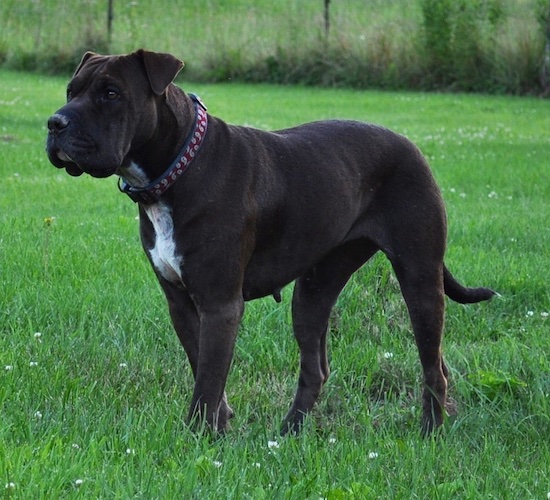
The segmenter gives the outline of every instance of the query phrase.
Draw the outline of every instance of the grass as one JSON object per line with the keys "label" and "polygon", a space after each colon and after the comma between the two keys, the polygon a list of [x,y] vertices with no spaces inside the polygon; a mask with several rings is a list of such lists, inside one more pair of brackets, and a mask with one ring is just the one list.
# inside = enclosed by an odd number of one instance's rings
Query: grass
{"label": "grass", "polygon": [[291,87],[181,84],[202,96],[212,113],[229,121],[272,129],[316,119],[334,117],[361,119],[389,126],[413,139],[429,158],[447,203],[450,230],[447,264],[465,284],[491,286],[503,296],[491,302],[467,307],[448,303],[444,349],[451,372],[450,394],[457,402],[460,414],[448,420],[439,438],[422,440],[419,435],[420,369],[404,305],[387,262],[381,256],[359,271],[346,287],[334,311],[330,343],[332,374],[303,435],[280,440],[277,430],[293,394],[299,359],[291,332],[289,309],[291,286],[284,289],[282,305],[268,299],[248,303],[228,384],[228,395],[236,413],[230,432],[223,440],[194,435],[182,424],[193,383],[186,358],[171,327],[162,295],[139,245],[135,205],[117,192],[115,180],[73,179],[50,166],[44,153],[45,120],[64,100],[65,79],[1,71],[0,124],[0,329],[0,494],[7,498],[332,498],[547,498],[550,455],[550,362],[548,273],[550,174],[548,167],[550,102],[527,98],[369,92]]}

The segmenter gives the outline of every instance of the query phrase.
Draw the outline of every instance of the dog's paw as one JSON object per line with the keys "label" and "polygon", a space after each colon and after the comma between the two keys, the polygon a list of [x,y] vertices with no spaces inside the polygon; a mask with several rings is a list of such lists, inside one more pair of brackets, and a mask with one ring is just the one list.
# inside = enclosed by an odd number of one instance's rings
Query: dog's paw
{"label": "dog's paw", "polygon": [[280,433],[281,436],[291,435],[296,436],[300,433],[304,425],[307,413],[299,411],[288,413],[281,426]]}

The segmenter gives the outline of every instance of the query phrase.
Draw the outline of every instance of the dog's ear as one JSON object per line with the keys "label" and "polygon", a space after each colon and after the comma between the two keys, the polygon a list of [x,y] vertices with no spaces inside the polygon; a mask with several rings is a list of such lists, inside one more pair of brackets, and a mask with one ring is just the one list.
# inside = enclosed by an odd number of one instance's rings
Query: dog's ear
{"label": "dog's ear", "polygon": [[156,95],[160,95],[164,93],[169,84],[173,81],[184,65],[182,61],[170,54],[152,52],[141,49],[136,52],[142,58],[151,87],[153,91]]}
{"label": "dog's ear", "polygon": [[82,58],[73,75],[73,79],[81,69],[86,62],[92,57],[97,55],[96,53],[91,51],[86,51],[88,52],[85,52]]}

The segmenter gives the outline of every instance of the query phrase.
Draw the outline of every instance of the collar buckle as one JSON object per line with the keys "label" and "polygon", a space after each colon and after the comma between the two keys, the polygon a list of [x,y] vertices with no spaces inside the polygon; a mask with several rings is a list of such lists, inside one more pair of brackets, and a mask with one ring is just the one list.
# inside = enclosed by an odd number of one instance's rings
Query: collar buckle
{"label": "collar buckle", "polygon": [[127,183],[123,178],[118,178],[118,188],[120,192],[124,193],[129,196],[130,199],[136,203],[140,203],[148,205],[154,203],[158,201],[158,197],[156,196],[150,191],[146,189],[134,188]]}

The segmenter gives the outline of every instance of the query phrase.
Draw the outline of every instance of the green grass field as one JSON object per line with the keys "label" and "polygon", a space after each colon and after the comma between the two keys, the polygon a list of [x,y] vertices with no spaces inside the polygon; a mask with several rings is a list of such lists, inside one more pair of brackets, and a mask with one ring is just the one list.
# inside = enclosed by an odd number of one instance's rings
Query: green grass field
{"label": "green grass field", "polygon": [[291,287],[285,288],[281,305],[270,298],[248,303],[228,384],[228,396],[236,413],[231,430],[223,440],[192,434],[183,423],[192,389],[192,376],[184,354],[171,327],[162,295],[139,244],[135,205],[117,191],[115,179],[72,178],[50,166],[44,153],[45,119],[63,103],[66,80],[1,71],[0,76],[0,454],[0,498],[206,498],[295,499],[446,498],[545,499],[550,491],[550,335],[548,271],[550,240],[549,194],[550,102],[539,99],[315,89],[298,87],[181,84],[202,96],[211,113],[231,122],[272,129],[323,118],[353,118],[382,124],[409,136],[427,154],[446,201],[450,225],[447,265],[465,285],[494,287],[503,297],[467,307],[448,302],[444,349],[451,372],[450,395],[458,404],[459,414],[448,420],[438,438],[420,438],[420,367],[404,305],[387,261],[379,256],[356,274],[342,294],[334,312],[330,342],[332,375],[302,436],[280,439],[277,430],[293,396],[299,357],[291,332],[289,308]]}

